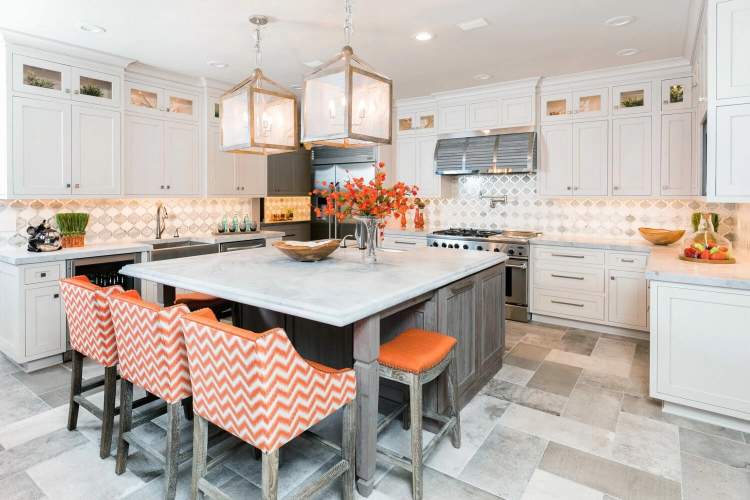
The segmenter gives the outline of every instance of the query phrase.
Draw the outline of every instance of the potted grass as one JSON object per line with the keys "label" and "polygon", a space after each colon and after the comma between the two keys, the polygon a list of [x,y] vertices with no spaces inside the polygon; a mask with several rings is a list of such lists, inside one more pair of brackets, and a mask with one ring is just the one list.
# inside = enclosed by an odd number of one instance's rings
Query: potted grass
{"label": "potted grass", "polygon": [[60,213],[56,215],[56,222],[62,236],[62,244],[63,248],[83,247],[85,242],[85,230],[89,220],[89,214],[85,213]]}

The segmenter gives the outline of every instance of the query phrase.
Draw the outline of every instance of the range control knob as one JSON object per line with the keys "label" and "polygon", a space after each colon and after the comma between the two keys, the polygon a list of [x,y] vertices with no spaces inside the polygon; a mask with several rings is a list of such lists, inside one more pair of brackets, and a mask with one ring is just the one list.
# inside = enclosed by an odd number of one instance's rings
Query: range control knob
{"label": "range control knob", "polygon": [[495,252],[500,252],[500,249],[499,248],[495,248],[494,251]]}
{"label": "range control knob", "polygon": [[437,247],[439,246],[437,242],[433,242],[432,245],[433,247]]}
{"label": "range control knob", "polygon": [[442,243],[442,245],[440,245],[444,248],[446,248],[447,247],[446,243]]}
{"label": "range control knob", "polygon": [[482,246],[477,246],[477,247],[476,249],[480,251],[484,249],[483,248]]}
{"label": "range control knob", "polygon": [[463,249],[469,249],[469,246],[466,244],[464,244],[463,247]]}
{"label": "range control knob", "polygon": [[513,249],[509,249],[507,252],[508,255],[513,255],[515,254],[515,250]]}

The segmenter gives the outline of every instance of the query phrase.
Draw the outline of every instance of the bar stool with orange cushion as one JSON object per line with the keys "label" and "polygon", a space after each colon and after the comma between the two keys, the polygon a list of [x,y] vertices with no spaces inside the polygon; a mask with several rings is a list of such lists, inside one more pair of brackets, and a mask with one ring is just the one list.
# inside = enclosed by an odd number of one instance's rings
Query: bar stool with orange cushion
{"label": "bar stool with orange cushion", "polygon": [[[115,402],[118,354],[115,336],[107,297],[114,293],[123,293],[121,286],[102,288],[91,283],[86,276],[77,276],[72,278],[60,280],[60,287],[67,319],[71,346],[73,351],[70,399],[68,415],[68,430],[76,430],[80,406],[102,420],[100,443],[100,458],[107,458],[110,454],[115,412]],[[82,374],[83,361],[86,356],[104,367],[104,376],[91,379],[84,384]],[[103,410],[85,398],[82,393],[104,385],[104,403]]]}
{"label": "bar stool with orange cushion", "polygon": [[354,445],[356,434],[356,376],[352,369],[337,370],[303,359],[294,348],[283,329],[277,328],[259,334],[219,322],[210,310],[204,309],[181,318],[185,337],[193,391],[194,426],[192,499],[206,494],[212,497],[225,497],[221,491],[204,477],[207,470],[207,422],[212,423],[262,451],[262,499],[277,499],[279,452],[281,447],[339,409],[343,408],[341,460],[311,483],[300,485],[289,497],[306,498],[321,490],[343,474],[343,499],[350,500],[354,498]]}
{"label": "bar stool with orange cushion", "polygon": [[176,293],[174,303],[177,304],[184,304],[192,311],[196,311],[205,308],[209,308],[217,315],[221,315],[231,308],[231,302],[208,294],[197,292],[185,292],[183,293]]}
{"label": "bar stool with orange cushion", "polygon": [[[110,306],[119,355],[119,367],[121,375],[121,393],[119,434],[116,467],[116,474],[125,473],[130,443],[134,444],[149,457],[164,465],[166,484],[165,499],[175,498],[179,463],[189,459],[189,455],[180,455],[180,413],[182,409],[181,401],[191,396],[191,386],[184,340],[179,319],[190,311],[185,304],[180,304],[165,308],[142,301],[137,292],[133,290],[110,296]],[[162,452],[132,432],[135,427],[150,420],[159,414],[147,414],[134,424],[132,417],[132,405],[133,383],[167,402],[168,420],[166,450]]]}
{"label": "bar stool with orange cushion", "polygon": [[[379,364],[379,374],[381,378],[406,384],[409,388],[409,416],[411,432],[411,459],[398,455],[387,449],[378,446],[378,455],[395,465],[412,472],[412,495],[414,500],[421,500],[423,492],[422,481],[424,460],[443,436],[450,431],[453,447],[460,448],[461,442],[460,419],[458,404],[458,390],[455,351],[456,339],[449,336],[420,329],[409,329],[380,347]],[[441,375],[447,378],[448,415],[443,415],[430,411],[423,411],[422,398],[422,386]],[[422,439],[423,416],[441,424],[440,430],[423,450]],[[379,423],[378,432],[386,427],[400,413],[393,413]]]}

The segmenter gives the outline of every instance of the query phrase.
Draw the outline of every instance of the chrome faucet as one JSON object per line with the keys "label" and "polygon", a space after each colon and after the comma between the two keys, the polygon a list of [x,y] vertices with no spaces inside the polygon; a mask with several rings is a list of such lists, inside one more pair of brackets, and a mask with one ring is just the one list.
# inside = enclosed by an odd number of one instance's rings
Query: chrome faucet
{"label": "chrome faucet", "polygon": [[162,234],[166,228],[166,222],[165,222],[168,217],[168,213],[165,206],[160,202],[157,207],[156,218],[156,239],[162,239]]}
{"label": "chrome faucet", "polygon": [[346,242],[348,238],[354,239],[354,236],[350,234],[346,234],[341,240],[339,248],[346,248]]}

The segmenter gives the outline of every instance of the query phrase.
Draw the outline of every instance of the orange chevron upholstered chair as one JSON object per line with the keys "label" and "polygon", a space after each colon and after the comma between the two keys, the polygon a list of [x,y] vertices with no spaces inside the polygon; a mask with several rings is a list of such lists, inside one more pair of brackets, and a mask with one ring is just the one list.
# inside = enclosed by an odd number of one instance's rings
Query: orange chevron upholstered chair
{"label": "orange chevron upholstered chair", "polygon": [[[177,474],[180,458],[180,416],[182,400],[191,396],[191,385],[187,362],[187,356],[179,318],[189,312],[187,306],[180,305],[164,308],[142,301],[137,292],[133,290],[110,296],[110,306],[118,348],[121,385],[120,417],[116,469],[117,474],[125,473],[129,444],[134,444],[145,453],[164,465],[166,484],[165,499],[174,499],[176,492]],[[167,402],[168,426],[166,452],[157,451],[133,433],[132,406],[133,383]],[[152,419],[155,414],[139,419],[138,425]]]}
{"label": "orange chevron upholstered chair", "polygon": [[[82,406],[102,421],[100,444],[100,457],[105,458],[110,455],[114,417],[116,412],[115,403],[118,354],[108,300],[108,296],[114,293],[122,293],[123,289],[119,286],[104,288],[93,285],[85,275],[59,281],[67,319],[71,346],[73,351],[70,399],[68,419],[68,430],[75,430],[78,422],[79,407]],[[83,361],[86,356],[104,367],[104,377],[98,377],[83,384],[82,369]],[[102,410],[85,398],[82,393],[104,384],[104,404]]]}
{"label": "orange chevron upholstered chair", "polygon": [[343,474],[343,499],[352,500],[354,495],[354,445],[356,433],[356,377],[352,369],[337,370],[303,359],[297,352],[282,329],[277,328],[258,334],[219,322],[208,308],[181,317],[187,345],[188,358],[193,389],[194,429],[192,498],[217,492],[217,488],[204,478],[206,472],[207,422],[212,423],[262,451],[262,499],[277,499],[279,448],[339,409],[344,407],[341,460],[312,483],[298,487],[292,497],[306,499]]}
{"label": "orange chevron upholstered chair", "polygon": [[[438,333],[414,328],[403,332],[393,339],[381,345],[379,358],[379,374],[381,378],[405,384],[409,387],[409,401],[408,412],[404,412],[404,426],[411,426],[411,461],[384,448],[378,447],[379,456],[391,463],[412,472],[412,500],[421,500],[423,493],[423,461],[443,436],[450,431],[452,444],[456,449],[461,447],[460,419],[458,401],[457,369],[455,357],[456,338]],[[448,415],[443,415],[432,412],[423,412],[422,395],[422,386],[442,375],[446,378],[448,410]],[[422,445],[422,434],[423,416],[442,425],[440,429],[424,449]],[[378,430],[385,428],[400,412],[394,412],[378,424]]]}

